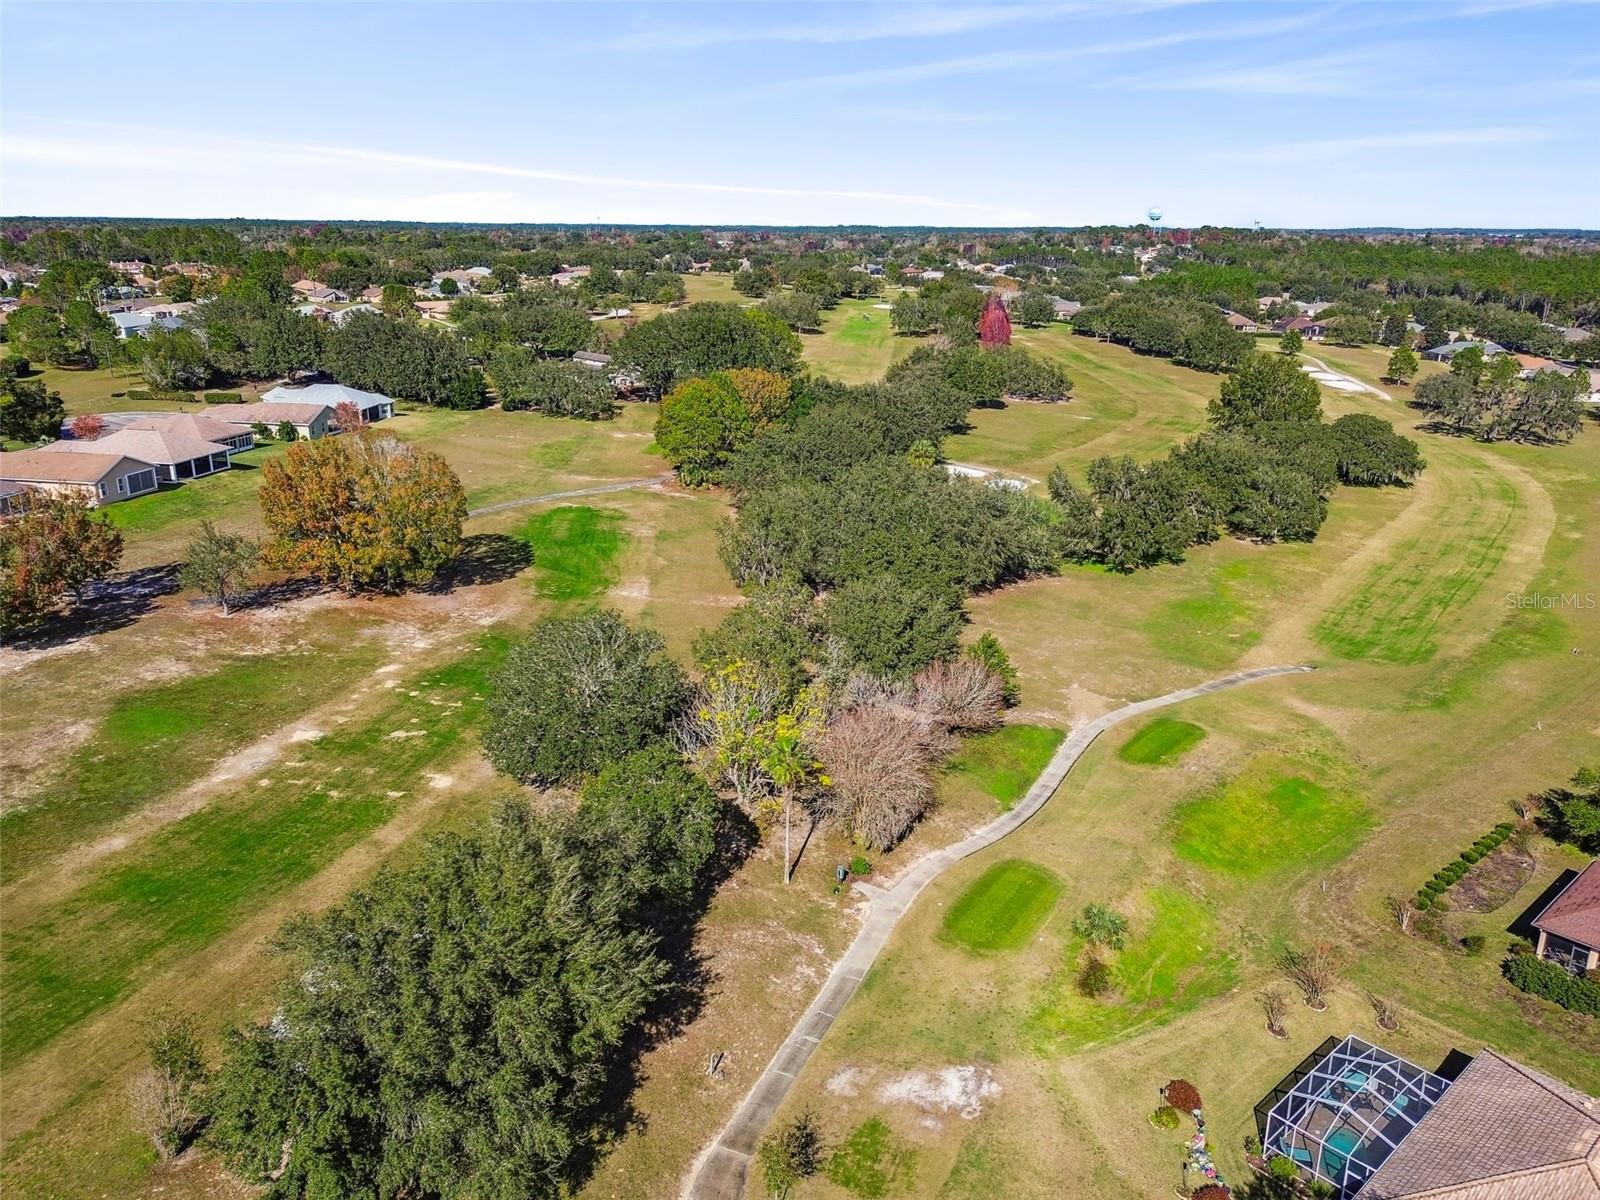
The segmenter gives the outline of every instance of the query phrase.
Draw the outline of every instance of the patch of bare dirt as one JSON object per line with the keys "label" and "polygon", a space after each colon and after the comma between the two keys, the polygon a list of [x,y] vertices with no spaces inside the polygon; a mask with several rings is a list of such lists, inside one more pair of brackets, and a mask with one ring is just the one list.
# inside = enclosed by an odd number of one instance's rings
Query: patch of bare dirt
{"label": "patch of bare dirt", "polygon": [[1536,861],[1531,854],[1508,843],[1496,849],[1472,866],[1449,892],[1453,908],[1479,913],[1489,913],[1501,908],[1528,882],[1536,868]]}

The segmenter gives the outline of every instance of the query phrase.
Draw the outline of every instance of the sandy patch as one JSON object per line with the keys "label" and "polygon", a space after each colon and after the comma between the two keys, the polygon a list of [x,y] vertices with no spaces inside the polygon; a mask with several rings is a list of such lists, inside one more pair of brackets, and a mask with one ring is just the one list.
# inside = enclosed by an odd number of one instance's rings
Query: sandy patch
{"label": "sandy patch", "polygon": [[430,772],[424,772],[423,774],[430,787],[439,790],[444,790],[453,786],[455,781],[452,775]]}
{"label": "sandy patch", "polygon": [[424,730],[413,730],[401,729],[390,732],[386,737],[391,740],[397,740],[426,735]]}
{"label": "sandy patch", "polygon": [[324,736],[324,731],[313,728],[311,729],[295,729],[289,737],[290,744],[317,740]]}
{"label": "sandy patch", "polygon": [[969,1121],[980,1116],[984,1102],[999,1096],[1002,1090],[990,1069],[971,1065],[958,1065],[934,1071],[916,1070],[890,1080],[878,1087],[877,1096],[882,1102],[911,1104],[927,1112],[938,1111],[956,1114]]}
{"label": "sandy patch", "polygon": [[867,1078],[867,1072],[861,1068],[853,1066],[846,1066],[835,1072],[825,1083],[826,1090],[831,1094],[849,1097],[853,1097],[858,1095]]}

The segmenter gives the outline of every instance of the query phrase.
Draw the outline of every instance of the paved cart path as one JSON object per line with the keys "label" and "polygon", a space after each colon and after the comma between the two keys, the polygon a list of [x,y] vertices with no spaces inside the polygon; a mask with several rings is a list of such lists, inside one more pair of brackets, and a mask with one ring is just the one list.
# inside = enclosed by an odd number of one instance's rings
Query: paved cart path
{"label": "paved cart path", "polygon": [[629,480],[509,500],[469,510],[467,518],[474,518],[519,507],[605,494],[633,489],[661,485],[673,477],[671,471],[647,478]]}
{"label": "paved cart path", "polygon": [[900,920],[924,887],[952,866],[1012,833],[1044,806],[1074,764],[1103,731],[1123,721],[1166,706],[1263,679],[1312,671],[1311,665],[1270,666],[1238,673],[1115,709],[1071,732],[1018,805],[955,843],[917,859],[888,888],[859,883],[854,886],[870,900],[869,913],[860,931],[731,1119],[696,1160],[682,1194],[686,1200],[740,1200],[744,1195],[747,1169],[762,1136],[813,1051],[856,990]]}

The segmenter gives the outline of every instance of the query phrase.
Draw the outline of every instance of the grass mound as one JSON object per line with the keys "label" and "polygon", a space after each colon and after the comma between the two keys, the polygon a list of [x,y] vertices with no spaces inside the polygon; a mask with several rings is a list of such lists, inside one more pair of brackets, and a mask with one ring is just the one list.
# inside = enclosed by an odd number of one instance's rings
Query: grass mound
{"label": "grass mound", "polygon": [[1063,731],[1045,726],[1015,724],[964,739],[958,753],[947,761],[946,774],[956,786],[970,786],[993,799],[1001,812],[1009,811],[1026,793],[1064,738]]}
{"label": "grass mound", "polygon": [[1357,797],[1343,793],[1308,777],[1308,768],[1268,754],[1255,759],[1240,776],[1179,807],[1173,815],[1173,846],[1179,857],[1212,869],[1241,877],[1257,877],[1293,867],[1308,867],[1338,861],[1355,848],[1371,821],[1365,804]]}
{"label": "grass mound", "polygon": [[626,536],[622,528],[623,516],[619,511],[582,506],[562,506],[537,515],[526,524],[520,535],[533,552],[537,593],[545,598],[563,602],[585,600],[603,593],[617,581],[616,563]]}
{"label": "grass mound", "polygon": [[1118,751],[1118,757],[1126,762],[1145,765],[1163,765],[1174,761],[1206,737],[1204,729],[1195,724],[1167,717],[1158,717],[1138,730]]}
{"label": "grass mound", "polygon": [[1053,873],[1034,863],[1012,859],[993,865],[958,898],[946,917],[940,937],[945,943],[981,951],[1013,948],[1027,941],[1043,922],[1059,898],[1063,886]]}
{"label": "grass mound", "polygon": [[1133,920],[1133,937],[1113,962],[1114,996],[1094,1000],[1080,995],[1075,986],[1076,962],[1081,943],[1074,942],[1065,968],[1055,979],[1051,1001],[1038,1015],[1038,1024],[1046,1033],[1074,1044],[1096,1043],[1148,1022],[1165,1022],[1232,987],[1238,979],[1237,961],[1221,944],[1221,934],[1203,903],[1173,887],[1152,888],[1141,905],[1150,915]]}

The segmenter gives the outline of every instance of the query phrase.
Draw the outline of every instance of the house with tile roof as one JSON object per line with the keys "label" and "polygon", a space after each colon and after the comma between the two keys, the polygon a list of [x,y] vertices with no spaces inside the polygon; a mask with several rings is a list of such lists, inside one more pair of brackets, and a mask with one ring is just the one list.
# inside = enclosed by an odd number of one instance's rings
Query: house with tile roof
{"label": "house with tile roof", "polygon": [[39,454],[100,456],[116,454],[154,466],[159,482],[176,483],[226,470],[232,465],[228,444],[207,440],[189,427],[155,419],[138,428],[131,425],[93,441],[66,439],[51,443],[39,450]]}
{"label": "house with tile roof", "polygon": [[1557,895],[1531,923],[1537,934],[1536,952],[1542,958],[1559,963],[1575,973],[1580,971],[1593,972],[1600,968],[1600,860],[1595,860]]}
{"label": "house with tile roof", "polygon": [[375,422],[394,416],[395,401],[386,395],[334,383],[313,383],[299,386],[279,385],[262,394],[262,402],[268,404],[314,404],[336,409],[342,404],[352,404],[366,422]]}
{"label": "house with tile roof", "polygon": [[5,491],[8,507],[15,505],[22,489],[30,489],[52,495],[79,497],[93,508],[157,490],[158,485],[156,466],[112,450],[93,450],[90,443],[90,453],[51,453],[43,450],[0,452],[0,491]]}

